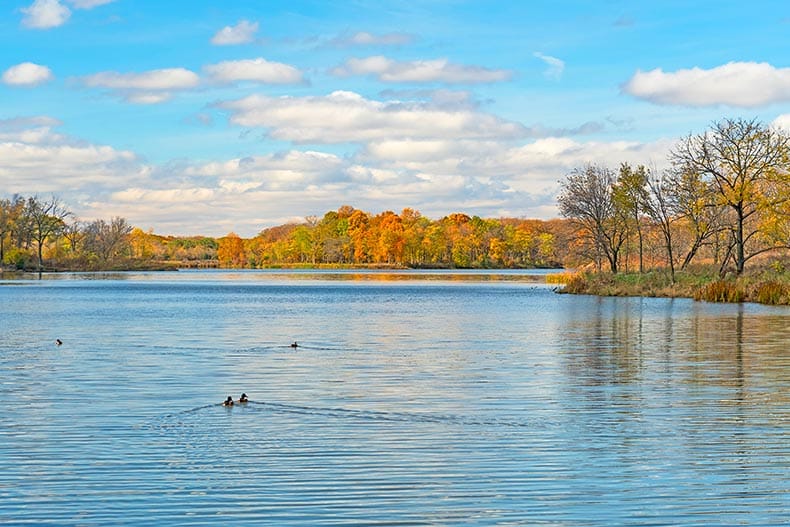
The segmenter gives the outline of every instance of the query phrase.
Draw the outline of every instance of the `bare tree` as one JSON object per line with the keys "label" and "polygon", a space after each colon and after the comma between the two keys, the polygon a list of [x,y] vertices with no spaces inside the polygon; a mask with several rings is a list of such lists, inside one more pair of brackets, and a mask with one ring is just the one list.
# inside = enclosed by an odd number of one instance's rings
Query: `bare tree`
{"label": "bare tree", "polygon": [[648,197],[648,191],[646,187],[650,172],[642,164],[633,169],[628,163],[622,163],[620,167],[617,182],[614,188],[614,197],[617,207],[625,216],[627,220],[626,224],[629,230],[633,228],[637,235],[639,260],[639,272],[644,273],[644,250],[642,226],[642,218]]}
{"label": "bare tree", "polygon": [[677,218],[672,205],[672,198],[673,188],[671,179],[665,174],[659,177],[650,178],[646,180],[648,192],[643,203],[645,211],[652,221],[657,224],[662,234],[672,283],[675,283],[675,258],[673,248],[673,225]]}
{"label": "bare tree", "polygon": [[712,187],[701,179],[700,173],[674,170],[665,174],[667,188],[672,190],[667,194],[671,211],[690,233],[691,237],[691,242],[688,246],[680,268],[685,270],[701,248],[722,232],[723,218],[726,211],[718,201]]}
{"label": "bare tree", "polygon": [[679,142],[670,154],[670,159],[677,170],[699,174],[703,180],[710,184],[719,202],[733,212],[729,227],[732,233],[736,273],[742,273],[746,262],[753,257],[769,250],[788,247],[788,240],[770,240],[762,226],[767,218],[781,213],[780,209],[790,198],[790,137],[785,133],[769,128],[755,120],[725,119],[713,125],[711,129],[700,135],[690,135]]}
{"label": "bare tree", "polygon": [[80,245],[80,243],[84,237],[84,227],[83,222],[76,220],[75,221],[65,224],[63,229],[62,234],[69,243],[69,248],[72,254],[76,254]]}
{"label": "bare tree", "polygon": [[35,196],[28,198],[25,209],[25,215],[30,222],[32,239],[36,242],[37,246],[38,267],[39,277],[43,269],[43,247],[45,242],[53,235],[63,228],[65,219],[72,213],[61,203],[59,199],[53,196],[48,201],[41,201]]}
{"label": "bare tree", "polygon": [[125,218],[119,217],[113,217],[109,223],[101,219],[92,221],[85,227],[83,244],[85,251],[91,253],[99,259],[99,267],[105,267],[118,257],[129,250],[129,238],[132,228],[127,222]]}
{"label": "bare tree", "polygon": [[627,225],[625,216],[613,196],[613,190],[616,180],[613,172],[606,168],[594,165],[588,165],[580,169],[574,169],[561,184],[561,191],[558,198],[561,214],[575,223],[578,229],[578,234],[589,239],[596,251],[604,255],[608,262],[612,273],[618,273],[619,254],[627,235]]}

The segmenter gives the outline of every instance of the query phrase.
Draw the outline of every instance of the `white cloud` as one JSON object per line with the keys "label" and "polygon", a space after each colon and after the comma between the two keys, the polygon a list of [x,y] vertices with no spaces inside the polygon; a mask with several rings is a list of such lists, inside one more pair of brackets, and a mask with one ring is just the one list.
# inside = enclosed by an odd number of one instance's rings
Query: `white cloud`
{"label": "white cloud", "polygon": [[108,89],[128,102],[138,104],[156,104],[171,99],[171,90],[182,90],[196,87],[200,81],[198,75],[191,71],[183,68],[171,68],[154,70],[138,73],[122,73],[111,71],[94,74],[82,78],[83,85],[90,87]]}
{"label": "white cloud", "polygon": [[693,68],[679,70],[675,72],[665,72],[659,68],[646,72],[638,71],[621,88],[626,93],[659,104],[669,105],[702,106],[725,105],[750,108],[776,103],[790,101],[790,68],[777,68],[767,63],[743,62],[732,62],[710,69]]}
{"label": "white cloud", "polygon": [[48,67],[29,62],[25,62],[8,68],[2,75],[2,82],[8,85],[19,86],[36,86],[52,80],[54,77],[51,71]]}
{"label": "white cloud", "polygon": [[0,119],[0,142],[5,143],[22,143],[43,145],[48,144],[64,144],[68,143],[65,137],[52,131],[53,128],[61,125],[62,123],[56,119],[46,116],[36,116],[32,117],[19,117],[8,119]]}
{"label": "white cloud", "polygon": [[262,58],[248,60],[226,61],[217,64],[205,66],[204,69],[214,82],[229,83],[240,81],[251,81],[268,84],[295,84],[303,82],[303,76],[301,71],[294,67],[283,63],[268,61]]}
{"label": "white cloud", "polygon": [[245,127],[259,127],[268,129],[272,138],[300,143],[326,143],[365,142],[373,140],[401,138],[512,138],[526,135],[526,129],[518,123],[507,121],[495,116],[466,108],[453,109],[422,102],[405,103],[397,101],[381,102],[367,99],[353,92],[338,91],[325,96],[291,97],[275,97],[256,95],[233,101],[222,102],[217,106],[230,112],[232,122]]}
{"label": "white cloud", "polygon": [[61,4],[59,0],[35,0],[29,7],[19,9],[24,15],[22,22],[22,26],[34,29],[48,29],[60,26],[64,24],[69,18],[72,12],[67,7]]}
{"label": "white cloud", "polygon": [[95,194],[114,182],[140,173],[142,168],[133,152],[117,150],[109,146],[92,144],[52,132],[50,127],[58,125],[59,121],[41,116],[33,118],[22,118],[0,121],[0,177],[4,182],[3,192],[24,194],[47,193],[63,193],[65,188],[70,195]]}
{"label": "white cloud", "polygon": [[332,69],[330,73],[337,76],[372,75],[384,82],[434,82],[467,84],[499,82],[509,80],[512,76],[512,72],[507,70],[491,69],[479,66],[471,66],[450,63],[447,59],[442,59],[422,61],[396,61],[383,56],[373,56],[365,58],[351,58],[341,65]]}
{"label": "white cloud", "polygon": [[775,119],[771,124],[773,127],[780,128],[784,129],[786,132],[790,133],[790,114],[782,114]]}
{"label": "white cloud", "polygon": [[172,99],[172,93],[163,91],[157,92],[144,92],[129,91],[121,94],[121,96],[125,101],[134,104],[140,104],[144,105],[159,104]]}
{"label": "white cloud", "polygon": [[249,43],[254,41],[257,32],[259,28],[259,22],[252,23],[246,20],[240,20],[236,26],[225,26],[212,37],[211,43],[215,45],[236,45]]}
{"label": "white cloud", "polygon": [[140,73],[122,73],[111,71],[98,73],[83,78],[83,82],[89,87],[99,87],[122,90],[126,89],[137,90],[162,90],[191,88],[198,84],[199,78],[193,71],[182,68],[152,70]]}
{"label": "white cloud", "polygon": [[391,46],[406,45],[412,43],[415,39],[413,35],[402,33],[389,33],[376,35],[368,32],[358,32],[350,36],[335,38],[332,43],[338,46]]}
{"label": "white cloud", "polygon": [[252,236],[264,227],[277,225],[293,219],[294,215],[320,214],[346,204],[373,212],[410,206],[433,218],[460,211],[485,217],[515,216],[549,218],[557,215],[555,198],[561,178],[573,168],[588,162],[600,163],[614,167],[622,161],[660,166],[672,142],[663,140],[647,144],[632,142],[581,142],[566,138],[545,138],[518,145],[489,141],[463,140],[380,140],[353,159],[325,152],[292,150],[271,154],[222,160],[177,168],[157,167],[144,176],[130,179],[119,178],[116,189],[106,195],[106,202],[94,201],[89,213],[98,217],[125,216],[132,224],[146,228],[153,226],[158,233],[200,233],[217,236],[233,230],[243,236]]}
{"label": "white cloud", "polygon": [[57,119],[47,116],[33,116],[31,117],[19,117],[3,119],[0,119],[0,131],[21,130],[33,126],[33,127],[44,126],[58,126],[63,123]]}
{"label": "white cloud", "polygon": [[565,66],[565,62],[560,59],[539,52],[535,52],[533,55],[545,63],[548,67],[544,73],[545,77],[555,80],[559,80],[564,72]]}
{"label": "white cloud", "polygon": [[343,159],[333,154],[314,151],[301,151],[294,150],[273,154],[233,159],[225,162],[212,162],[199,166],[188,168],[184,171],[184,175],[216,178],[222,189],[242,193],[252,190],[261,191],[300,191],[310,185],[323,184],[330,184],[347,178],[343,171],[346,163]]}
{"label": "white cloud", "polygon": [[113,2],[116,0],[67,0],[74,8],[79,9],[91,9],[95,7],[108,4]]}

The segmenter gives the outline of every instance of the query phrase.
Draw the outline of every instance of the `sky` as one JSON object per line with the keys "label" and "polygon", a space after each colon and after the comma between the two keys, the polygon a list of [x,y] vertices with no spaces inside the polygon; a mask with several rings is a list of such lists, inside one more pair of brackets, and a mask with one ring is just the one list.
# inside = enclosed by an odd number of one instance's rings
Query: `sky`
{"label": "sky", "polygon": [[0,0],[0,197],[23,196],[58,197],[81,222],[123,216],[132,225],[161,234],[223,236],[231,231],[248,238],[264,229],[350,205],[374,214],[409,207],[434,220],[456,211],[480,217],[557,218],[556,197],[565,174],[590,162],[615,169],[623,162],[664,170],[669,149],[684,136],[701,133],[723,118],[756,118],[767,125],[790,129],[790,3],[783,1],[634,1],[288,0]]}

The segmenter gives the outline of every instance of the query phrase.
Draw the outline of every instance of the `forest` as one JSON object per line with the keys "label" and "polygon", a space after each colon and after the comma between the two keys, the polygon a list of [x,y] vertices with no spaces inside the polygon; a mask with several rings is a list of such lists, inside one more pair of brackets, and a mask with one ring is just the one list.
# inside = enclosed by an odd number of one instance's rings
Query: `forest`
{"label": "forest", "polygon": [[255,237],[244,239],[232,232],[220,238],[198,236],[184,237],[156,234],[131,226],[123,217],[85,222],[78,221],[56,197],[43,201],[37,197],[16,196],[11,199],[0,200],[0,254],[4,266],[11,269],[94,270],[195,267],[258,268],[277,266],[380,266],[385,267],[494,268],[560,267],[566,256],[556,242],[566,235],[569,224],[563,220],[485,219],[460,213],[451,214],[438,220],[432,220],[408,207],[399,214],[389,211],[373,214],[345,205],[334,211],[328,211],[320,218],[311,215],[302,222],[265,228]]}
{"label": "forest", "polygon": [[740,274],[755,261],[783,269],[790,245],[790,136],[754,120],[726,119],[712,125],[708,131],[679,140],[669,156],[669,168],[659,172],[642,165],[634,167],[622,162],[618,170],[590,164],[572,169],[560,183],[558,205],[562,218],[547,220],[516,218],[483,218],[458,212],[434,220],[411,208],[372,213],[344,205],[321,216],[308,216],[301,222],[264,228],[253,238],[242,238],[232,232],[220,238],[160,234],[134,227],[123,217],[80,221],[58,197],[20,196],[0,199],[0,262],[4,270],[77,270],[174,269],[186,267],[241,268],[347,266],[422,268],[573,268],[614,274],[663,270],[674,284],[677,271],[685,272],[694,265],[715,268],[720,275]]}

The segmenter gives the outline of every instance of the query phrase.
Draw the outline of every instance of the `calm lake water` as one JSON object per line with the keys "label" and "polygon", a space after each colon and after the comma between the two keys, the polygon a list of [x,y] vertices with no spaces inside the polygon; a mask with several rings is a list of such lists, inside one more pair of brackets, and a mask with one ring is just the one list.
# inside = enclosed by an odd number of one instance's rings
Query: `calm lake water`
{"label": "calm lake water", "polygon": [[[785,525],[790,523],[790,309],[750,305],[716,305],[685,300],[609,298],[558,295],[523,273],[180,272],[47,276],[42,281],[0,279],[0,524],[105,525],[549,525],[561,526],[664,525]],[[252,402],[225,409],[220,401],[247,392]]]}

